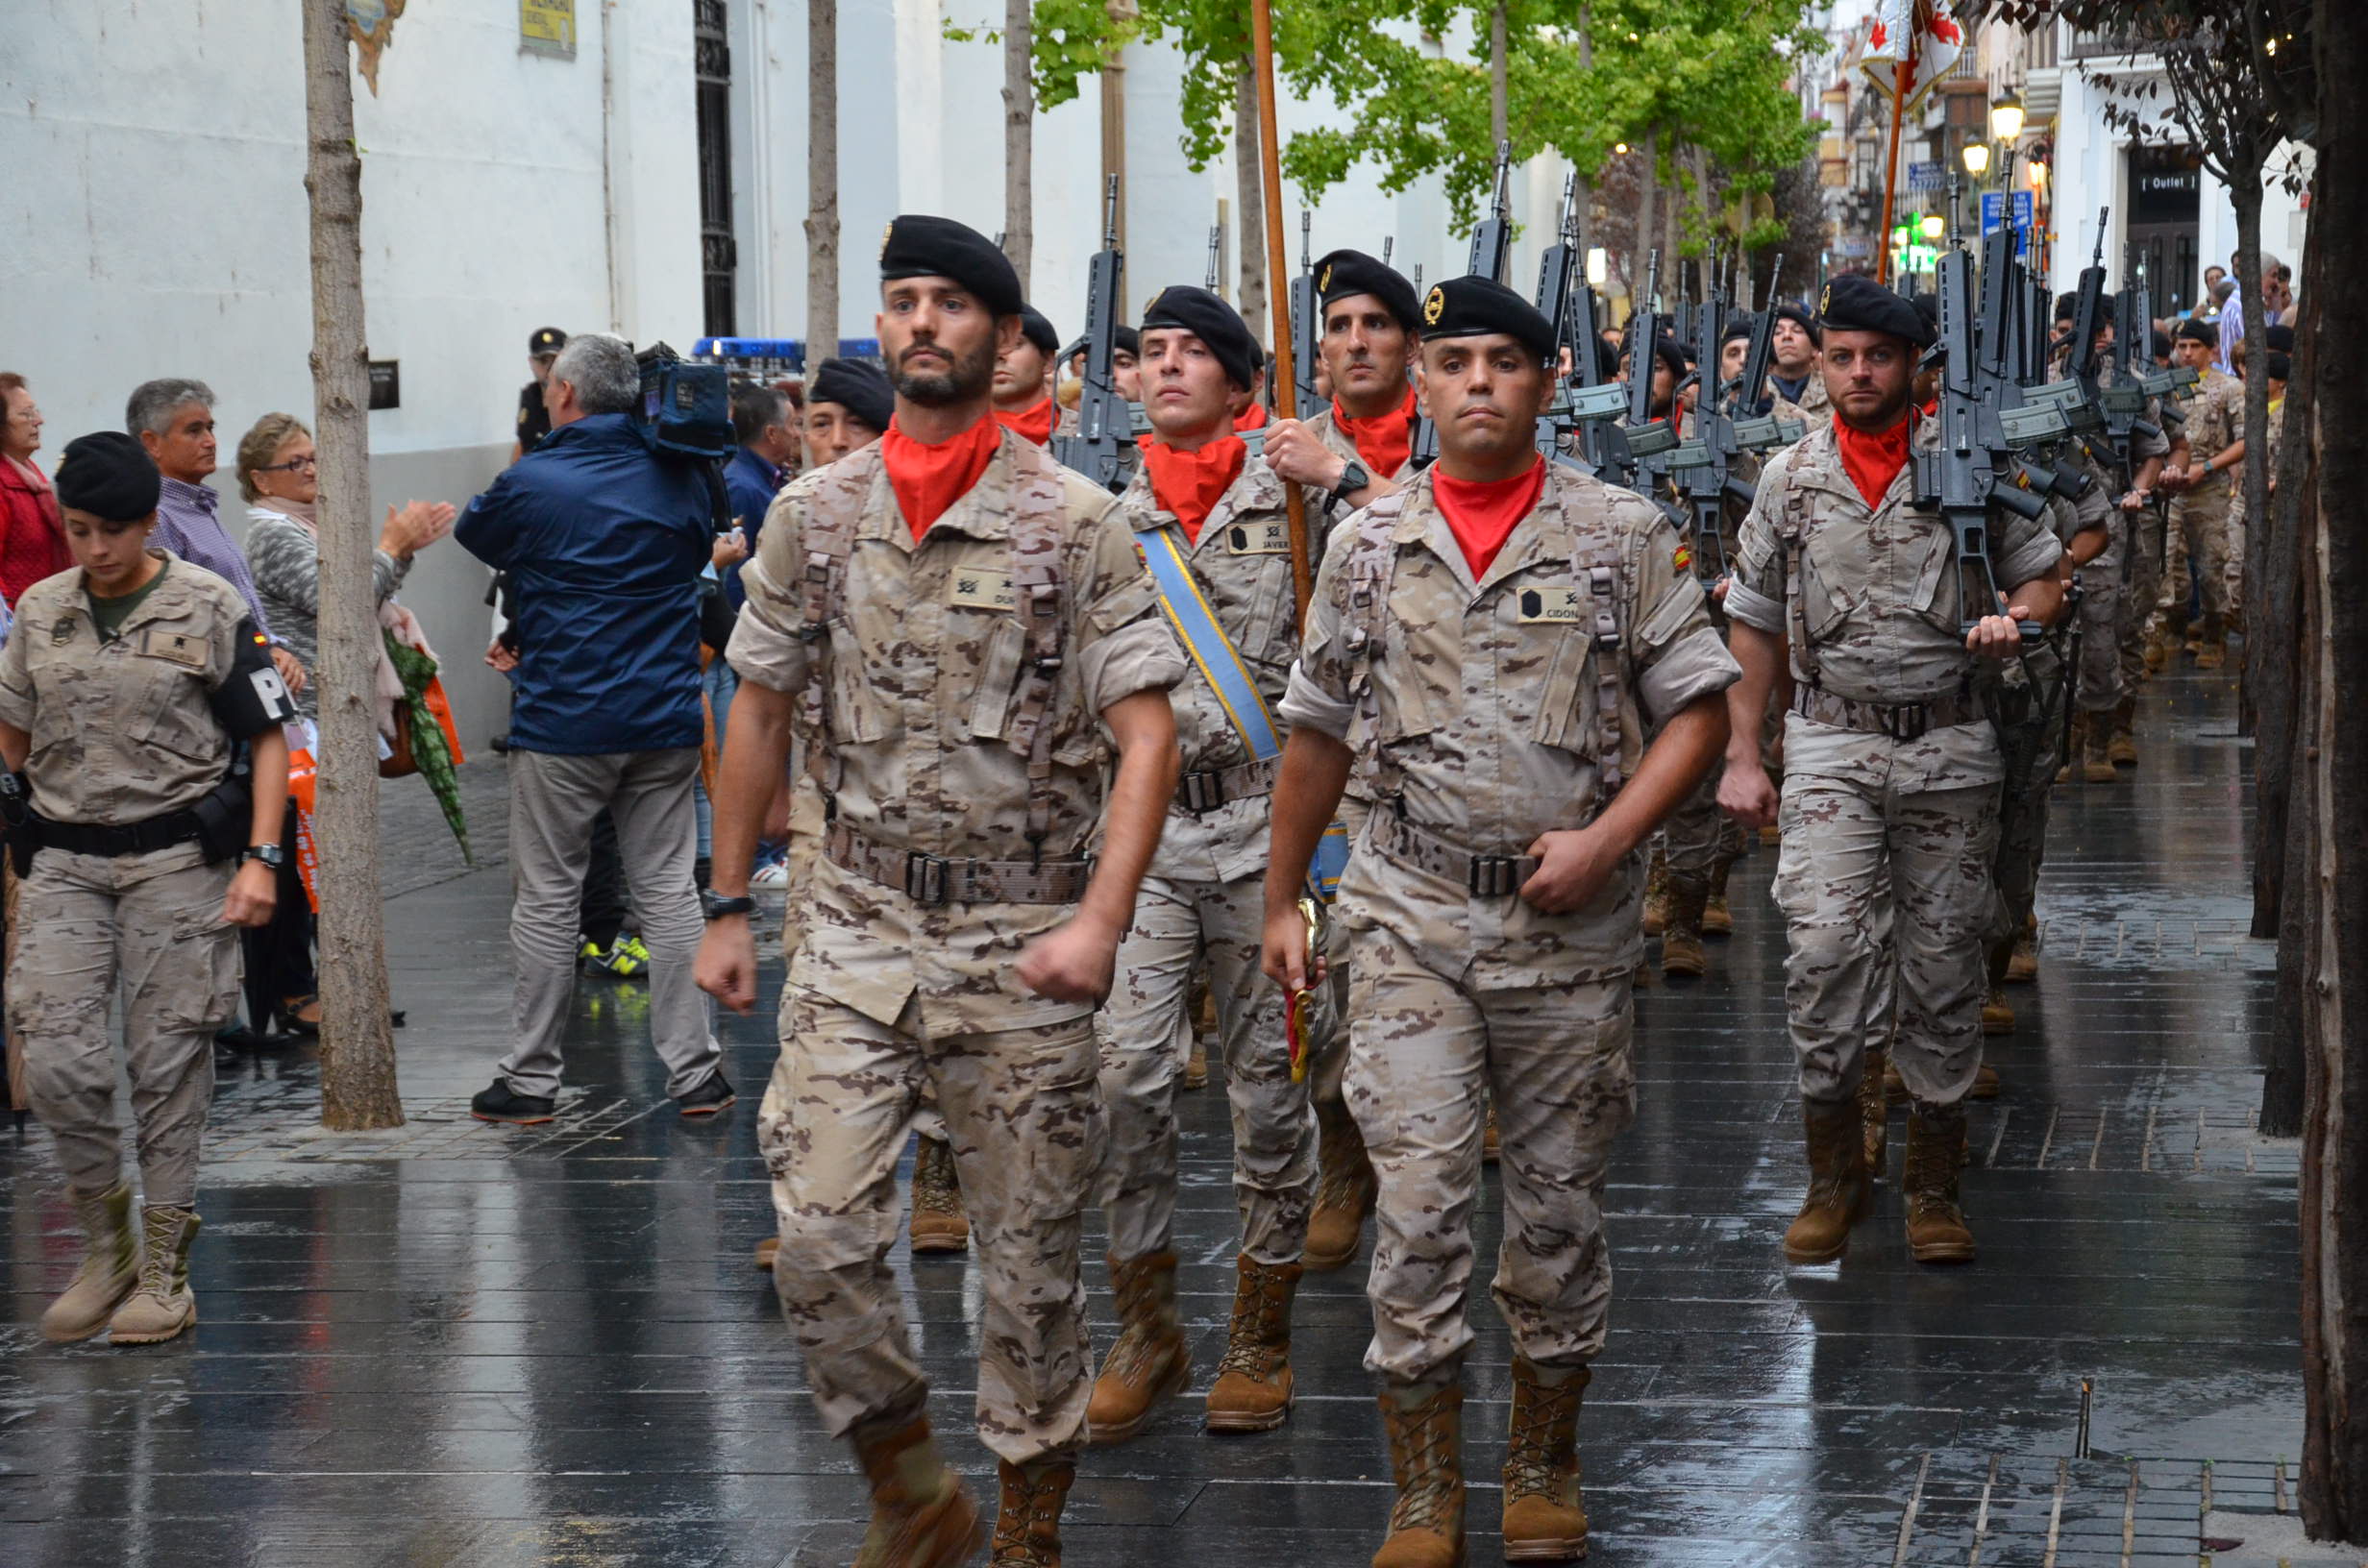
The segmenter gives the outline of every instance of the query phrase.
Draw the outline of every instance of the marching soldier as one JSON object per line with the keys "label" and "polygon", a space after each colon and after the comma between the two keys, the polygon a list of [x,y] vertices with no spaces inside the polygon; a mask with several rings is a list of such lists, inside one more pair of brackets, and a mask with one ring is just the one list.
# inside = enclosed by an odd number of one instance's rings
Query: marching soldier
{"label": "marching soldier", "polygon": [[[2134,486],[2122,486],[2115,473],[2115,453],[2094,437],[2075,437],[2061,454],[2089,477],[2089,487],[2074,502],[2078,529],[2063,535],[2071,568],[2080,571],[2083,595],[2078,609],[2082,639],[2072,742],[2058,782],[2108,783],[2116,779],[2116,736],[2128,736],[2134,704],[2132,689],[2143,672],[2141,645],[2131,639],[2132,538],[2139,520],[2130,497],[2152,484],[2166,448],[2158,436],[2144,439],[2133,434],[2133,452],[2139,465]],[[2010,979],[2031,977],[2018,971],[2028,968],[2035,975],[2035,956],[2028,930],[2017,936]],[[2100,361],[2112,353],[2112,297],[2102,296],[2098,334]],[[2158,449],[2147,455],[2148,439]]]}
{"label": "marching soldier", "polygon": [[2242,503],[2229,476],[2244,460],[2243,382],[2218,370],[2212,361],[2218,348],[2211,329],[2191,319],[2181,326],[2173,347],[2181,364],[2199,371],[2197,396],[2186,404],[2184,431],[2175,439],[2160,485],[2171,494],[2165,599],[2174,648],[2185,624],[2191,558],[2194,582],[2205,612],[2200,634],[2189,643],[2199,669],[2217,669],[2224,663],[2228,593],[2228,521],[2230,505]]}
{"label": "marching soldier", "polygon": [[1813,422],[1831,413],[1829,391],[1820,373],[1821,328],[1818,320],[1794,303],[1785,302],[1773,306],[1777,319],[1771,332],[1771,366],[1768,388],[1780,399],[1795,405]]}
{"label": "marching soldier", "polygon": [[1103,1015],[1101,1087],[1112,1131],[1106,1204],[1113,1281],[1122,1325],[1096,1386],[1088,1422],[1096,1444],[1130,1438],[1190,1377],[1191,1360],[1176,1311],[1177,1074],[1194,1031],[1189,981],[1205,956],[1232,1115],[1235,1187],[1243,1232],[1228,1344],[1205,1408],[1210,1432],[1270,1431],[1287,1418],[1293,1395],[1289,1329],[1316,1169],[1306,1084],[1294,1081],[1285,1041],[1285,998],[1258,976],[1268,807],[1279,740],[1270,708],[1281,698],[1296,635],[1283,484],[1232,429],[1231,404],[1254,380],[1256,346],[1240,316],[1214,293],[1181,284],[1162,290],[1141,316],[1141,372],[1152,434],[1143,441],[1144,462],[1122,498],[1168,615],[1196,666],[1172,697],[1185,771],[1118,960],[1122,980]]}
{"label": "marching soldier", "polygon": [[996,420],[1042,449],[1052,437],[1056,410],[1049,387],[1050,371],[1058,347],[1058,336],[1049,321],[1031,306],[1022,310],[1022,336],[998,361],[995,374],[994,405]]}
{"label": "marching soldier", "polygon": [[[69,444],[54,483],[75,569],[44,578],[22,593],[0,664],[0,813],[20,877],[17,946],[8,981],[9,1026],[22,1043],[30,1105],[54,1136],[87,1247],[72,1285],[42,1314],[42,1336],[56,1343],[108,1334],[116,1345],[175,1338],[197,1321],[187,1258],[200,1222],[194,1206],[199,1146],[213,1090],[213,1034],[235,1011],[241,928],[266,925],[275,907],[288,754],[281,726],[297,713],[239,590],[209,571],[147,544],[161,490],[158,469],[132,436],[100,431]],[[118,993],[141,1190],[137,1214],[123,1171],[108,1017]]]}
{"label": "marching soldier", "polygon": [[759,1133],[782,1232],[775,1280],[826,1426],[851,1441],[873,1489],[865,1560],[929,1567],[965,1560],[977,1543],[977,1510],[931,1439],[919,1367],[885,1261],[895,1231],[893,1168],[925,1087],[942,1111],[977,1236],[985,1303],[976,1396],[981,1438],[1001,1463],[997,1564],[1058,1564],[1060,1514],[1083,1440],[1090,1379],[1078,1236],[1104,1139],[1091,1013],[1111,988],[1114,958],[1177,775],[1167,691],[1184,672],[1116,502],[991,419],[992,368],[1021,332],[1021,292],[1009,261],[980,234],[944,218],[903,215],[883,240],[878,334],[896,384],[896,415],[881,442],[794,482],[777,497],[745,577],[750,595],[728,652],[742,676],[716,800],[716,869],[700,983],[741,1012],[753,1002],[755,966],[740,878],[759,814],[786,760],[793,712],[808,736],[832,809],[779,1012],[783,1046]]}
{"label": "marching soldier", "polygon": [[1601,1206],[1611,1142],[1634,1115],[1631,977],[1641,958],[1640,845],[1716,756],[1725,723],[1717,694],[1736,677],[1668,520],[1646,502],[1538,456],[1534,429],[1552,398],[1555,329],[1527,302],[1486,278],[1465,277],[1433,287],[1422,306],[1421,395],[1440,436],[1440,462],[1333,531],[1282,714],[1294,724],[1276,789],[1266,897],[1265,971],[1295,992],[1311,983],[1307,930],[1295,905],[1302,874],[1353,767],[1375,802],[1344,875],[1337,915],[1348,934],[1351,1007],[1347,1093],[1379,1177],[1378,1234],[1370,1282],[1375,1332],[1365,1364],[1379,1376],[1397,1499],[1375,1568],[1447,1568],[1464,1560],[1460,1365],[1472,1337],[1466,1314],[1481,1160],[1483,1088],[1492,1090],[1501,1132],[1506,1233],[1493,1291],[1517,1349],[1501,1524],[1509,1560],[1575,1560],[1588,1543],[1574,1436],[1580,1398],[1604,1341],[1611,1282]]}
{"label": "marching soldier", "polygon": [[1741,679],[1728,692],[1732,730],[1718,798],[1747,825],[1776,819],[1780,805],[1759,759],[1756,728],[1787,654],[1796,687],[1784,747],[1783,839],[1774,893],[1790,927],[1787,1006],[1800,1071],[1812,1183],[1783,1247],[1792,1262],[1838,1260],[1870,1193],[1857,1098],[1868,1038],[1882,1038],[1896,986],[1895,1059],[1913,1099],[1905,1183],[1910,1248],[1919,1262],[1969,1262],[1975,1250],[1957,1200],[1966,1096],[1979,1068],[1984,930],[1990,917],[2001,759],[1976,686],[1977,660],[2007,658],[2020,649],[2020,621],[2047,621],[2060,604],[2058,540],[2040,525],[2004,514],[1992,532],[1992,572],[2009,596],[2005,606],[1963,604],[1951,527],[1915,499],[1911,449],[1918,435],[1910,401],[1915,355],[1935,334],[1908,302],[1871,280],[1843,275],[1825,287],[1821,364],[1835,419],[1767,464],[1724,601]]}
{"label": "marching soldier", "polygon": [[[1262,455],[1273,473],[1302,485],[1310,506],[1327,518],[1344,518],[1412,479],[1410,453],[1418,412],[1411,380],[1412,358],[1420,323],[1416,291],[1400,273],[1364,252],[1342,248],[1326,255],[1314,267],[1322,317],[1319,347],[1320,366],[1331,392],[1329,403],[1295,421],[1275,421],[1268,431]],[[1344,1099],[1346,977],[1344,931],[1333,921],[1331,981],[1319,1007],[1309,1008],[1309,1079],[1320,1133],[1320,1181],[1307,1228],[1304,1266],[1320,1272],[1344,1266],[1356,1254],[1373,1202],[1374,1179],[1362,1138]],[[1353,779],[1342,801],[1339,818],[1354,842],[1368,806]]]}

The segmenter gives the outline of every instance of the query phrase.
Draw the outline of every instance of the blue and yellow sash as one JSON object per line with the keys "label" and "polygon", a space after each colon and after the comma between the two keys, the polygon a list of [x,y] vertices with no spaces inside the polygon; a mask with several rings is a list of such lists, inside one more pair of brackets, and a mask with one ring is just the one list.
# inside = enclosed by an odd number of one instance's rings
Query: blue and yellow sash
{"label": "blue and yellow sash", "polygon": [[[1172,524],[1135,533],[1163,609],[1247,748],[1257,760],[1271,762],[1280,755],[1281,744],[1271,712],[1238,650],[1221,628],[1192,569],[1180,529]],[[1327,827],[1310,867],[1309,890],[1327,903],[1333,899],[1349,851],[1345,825],[1336,821]]]}

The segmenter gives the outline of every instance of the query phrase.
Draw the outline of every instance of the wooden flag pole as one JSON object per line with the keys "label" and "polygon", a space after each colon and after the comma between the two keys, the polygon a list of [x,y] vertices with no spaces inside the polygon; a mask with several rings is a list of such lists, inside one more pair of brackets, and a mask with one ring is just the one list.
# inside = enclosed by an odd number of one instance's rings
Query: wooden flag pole
{"label": "wooden flag pole", "polygon": [[[1257,86],[1261,170],[1268,262],[1270,340],[1275,357],[1274,394],[1277,415],[1283,419],[1297,419],[1294,344],[1286,282],[1287,254],[1283,221],[1270,0],[1252,0],[1253,48]],[[1295,614],[1302,627],[1312,594],[1311,555],[1307,534],[1304,499],[1299,485],[1284,483]]]}
{"label": "wooden flag pole", "polygon": [[1881,222],[1878,236],[1878,282],[1888,285],[1892,269],[1891,236],[1902,125],[1904,120],[1906,97],[1913,73],[1916,33],[1915,13],[1912,6],[1908,17],[1910,37],[1895,75],[1892,122],[1889,133]]}

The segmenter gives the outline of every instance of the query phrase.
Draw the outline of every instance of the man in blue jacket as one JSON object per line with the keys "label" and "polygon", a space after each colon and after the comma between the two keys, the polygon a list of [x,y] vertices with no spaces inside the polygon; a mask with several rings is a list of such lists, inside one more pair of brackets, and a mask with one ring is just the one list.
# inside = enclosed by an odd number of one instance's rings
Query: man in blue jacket
{"label": "man in blue jacket", "polygon": [[691,969],[703,929],[693,876],[696,837],[694,792],[703,735],[698,600],[713,543],[711,496],[698,468],[654,455],[637,428],[639,373],[630,345],[609,334],[580,334],[562,349],[545,390],[553,433],[475,499],[455,528],[457,539],[512,582],[515,655],[488,654],[515,684],[510,753],[515,1045],[471,1106],[479,1119],[528,1124],[552,1119],[562,1068],[560,1041],[573,991],[579,906],[594,820],[604,808],[613,813],[625,876],[652,959],[651,1031],[683,1115],[712,1116],[734,1102]]}

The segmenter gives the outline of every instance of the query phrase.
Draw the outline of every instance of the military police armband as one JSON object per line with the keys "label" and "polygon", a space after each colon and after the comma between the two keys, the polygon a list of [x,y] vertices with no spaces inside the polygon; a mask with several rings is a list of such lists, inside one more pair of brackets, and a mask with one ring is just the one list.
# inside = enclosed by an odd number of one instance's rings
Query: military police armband
{"label": "military police armband", "polygon": [[297,709],[270,656],[268,642],[250,618],[240,622],[232,671],[209,698],[213,715],[234,740],[246,740],[297,717]]}

